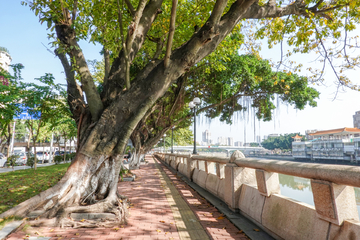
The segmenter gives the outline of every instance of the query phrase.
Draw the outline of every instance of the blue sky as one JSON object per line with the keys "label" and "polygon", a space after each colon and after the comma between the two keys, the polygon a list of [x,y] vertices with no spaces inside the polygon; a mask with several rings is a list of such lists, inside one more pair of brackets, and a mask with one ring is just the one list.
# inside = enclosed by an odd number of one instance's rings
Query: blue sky
{"label": "blue sky", "polygon": [[[0,0],[0,46],[5,47],[8,49],[12,58],[12,63],[21,63],[26,67],[22,72],[23,80],[29,82],[47,73],[52,73],[58,83],[65,83],[65,78],[61,63],[52,53],[53,49],[48,50],[49,46],[47,36],[46,25],[40,25],[38,19],[29,7],[21,6],[20,1],[16,0]],[[292,106],[281,105],[274,115],[274,120],[267,123],[260,122],[260,128],[257,120],[255,126],[255,134],[263,136],[273,133],[278,133],[282,134],[286,133],[299,132],[303,135],[306,129],[315,129],[322,130],[346,127],[353,127],[352,115],[360,109],[360,93],[348,90],[344,93],[339,93],[334,101],[334,94],[336,90],[333,83],[336,79],[329,69],[327,71],[324,85],[317,88],[321,93],[317,108],[306,107],[303,111],[294,110]],[[246,141],[250,142],[254,140],[254,127],[253,118],[250,113],[245,119],[236,119],[231,126],[221,123],[217,120],[212,120],[210,124],[207,120],[200,116],[197,122],[197,139],[201,140],[201,133],[207,129],[212,133],[212,139],[216,141],[218,137],[222,136],[227,137],[233,137],[235,141],[244,141],[244,132],[246,131]],[[79,43],[83,49],[85,57],[89,60],[97,59],[101,61],[100,47],[84,42]],[[309,66],[317,65],[318,63],[312,61],[316,56],[304,55],[306,56],[296,56],[294,60]],[[271,58],[279,55],[279,49],[267,50],[263,52],[263,58]],[[358,74],[352,72],[351,76],[352,80],[359,80]],[[299,74],[306,75],[306,70]]]}

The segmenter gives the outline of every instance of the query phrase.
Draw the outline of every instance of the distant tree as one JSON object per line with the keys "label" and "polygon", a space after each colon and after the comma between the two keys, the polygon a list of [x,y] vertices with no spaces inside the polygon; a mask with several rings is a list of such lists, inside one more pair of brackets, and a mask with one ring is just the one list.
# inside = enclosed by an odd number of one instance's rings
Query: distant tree
{"label": "distant tree", "polygon": [[23,67],[23,65],[19,64],[12,65],[14,74],[12,75],[0,67],[0,151],[3,151],[4,147],[8,145],[8,151],[7,155],[10,156],[10,141],[12,137],[12,124],[16,116],[20,114],[21,110],[19,100],[23,98],[25,93],[25,89],[20,81],[21,79],[21,70]]}
{"label": "distant tree", "polygon": [[284,150],[291,150],[292,148],[292,142],[295,140],[291,137],[293,137],[297,134],[300,135],[300,133],[293,133],[289,134],[281,135],[278,137],[270,137],[261,143],[263,147],[269,150],[279,149]]}
{"label": "distant tree", "polygon": [[68,109],[64,106],[65,102],[63,99],[59,98],[61,92],[63,91],[61,86],[54,83],[54,78],[52,74],[45,74],[45,75],[36,79],[44,85],[40,85],[33,83],[26,84],[26,96],[22,100],[22,104],[27,110],[29,114],[32,118],[25,121],[26,124],[29,129],[34,149],[35,162],[34,163],[34,169],[36,170],[37,166],[36,153],[36,142],[42,139],[46,136],[45,132],[47,124],[50,124],[60,118],[65,113],[61,110]]}

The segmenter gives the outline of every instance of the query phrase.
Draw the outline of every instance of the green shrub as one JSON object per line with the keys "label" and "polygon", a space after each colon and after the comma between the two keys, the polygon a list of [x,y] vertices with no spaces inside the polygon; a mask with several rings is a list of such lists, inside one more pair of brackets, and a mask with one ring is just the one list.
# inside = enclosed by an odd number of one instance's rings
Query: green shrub
{"label": "green shrub", "polygon": [[31,167],[32,168],[33,168],[35,161],[35,157],[33,156],[28,155],[26,165]]}
{"label": "green shrub", "polygon": [[54,157],[54,160],[55,164],[60,164],[62,162],[63,158],[63,156],[59,155],[58,155]]}
{"label": "green shrub", "polygon": [[12,155],[8,157],[7,160],[7,165],[13,167],[16,165],[16,161],[18,160],[19,156],[17,155]]}

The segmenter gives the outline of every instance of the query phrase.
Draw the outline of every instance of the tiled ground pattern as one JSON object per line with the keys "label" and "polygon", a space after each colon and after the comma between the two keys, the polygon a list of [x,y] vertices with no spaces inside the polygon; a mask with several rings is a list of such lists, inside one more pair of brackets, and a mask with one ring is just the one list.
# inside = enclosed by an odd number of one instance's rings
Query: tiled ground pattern
{"label": "tiled ground pattern", "polygon": [[225,217],[212,205],[205,199],[200,196],[197,192],[190,187],[183,181],[171,170],[162,164],[160,165],[170,179],[182,197],[183,197],[197,217],[200,223],[203,227],[208,233],[212,239],[234,239],[245,240],[249,239],[243,232],[236,227]]}
{"label": "tiled ground pattern", "polygon": [[[132,171],[136,176],[136,182],[123,182],[119,183],[118,188],[120,193],[127,196],[131,200],[130,214],[128,223],[115,228],[75,229],[47,228],[49,227],[36,228],[26,227],[18,230],[9,236],[7,240],[12,240],[27,239],[27,237],[49,237],[53,240],[67,239],[118,240],[130,240],[134,239],[138,240],[167,239],[184,239],[182,233],[182,238],[180,238],[173,212],[167,199],[164,190],[165,186],[160,181],[160,173],[151,157],[148,155],[146,159],[149,163],[145,165],[141,165],[141,169]],[[197,217],[196,221],[202,225],[212,239],[239,239],[243,240],[249,239],[231,223],[219,213],[215,207],[214,207],[201,197],[191,188],[178,178],[170,171],[165,167],[163,167],[164,171],[168,174],[173,184],[179,191]],[[185,225],[189,219],[185,220]]]}

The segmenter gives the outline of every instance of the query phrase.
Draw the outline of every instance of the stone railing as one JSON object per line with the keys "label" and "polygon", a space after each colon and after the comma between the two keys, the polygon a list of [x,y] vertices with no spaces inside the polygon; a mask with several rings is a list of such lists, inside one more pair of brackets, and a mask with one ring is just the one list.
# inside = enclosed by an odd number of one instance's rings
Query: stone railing
{"label": "stone railing", "polygon": [[[246,158],[237,150],[230,158],[219,158],[195,155],[187,155],[160,153],[154,153],[155,157],[175,169],[200,186],[224,201],[233,211],[238,211],[254,222],[265,231],[277,239],[303,240],[354,239],[360,239],[360,225],[353,187],[360,187],[360,167],[352,166],[318,164],[273,160],[263,160]],[[278,173],[310,179],[315,206],[293,200],[280,194],[280,189]]]}

